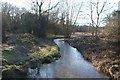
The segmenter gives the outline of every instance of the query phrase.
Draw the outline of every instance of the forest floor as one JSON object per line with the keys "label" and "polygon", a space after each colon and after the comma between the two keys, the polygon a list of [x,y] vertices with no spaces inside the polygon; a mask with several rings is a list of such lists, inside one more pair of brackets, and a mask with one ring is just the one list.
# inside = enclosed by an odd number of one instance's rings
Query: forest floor
{"label": "forest floor", "polygon": [[2,59],[2,76],[3,80],[5,78],[21,78],[21,77],[25,78],[28,66],[29,67],[33,68],[40,67],[41,64],[49,63],[54,61],[58,59],[60,57],[59,50],[57,46],[54,42],[52,38],[51,39],[49,38],[38,38],[30,34],[10,34],[8,35],[7,36],[7,40],[2,45],[2,57],[0,59]]}
{"label": "forest floor", "polygon": [[94,37],[90,36],[82,36],[84,37],[80,37],[74,38],[76,37],[69,39],[64,40],[72,46],[78,49],[82,54],[85,59],[93,64],[99,72],[102,72],[110,76],[112,78],[110,79],[114,79],[116,80],[120,79],[120,46],[119,48],[120,41],[119,43],[114,41],[108,41],[101,39],[97,39],[99,40],[95,41]]}

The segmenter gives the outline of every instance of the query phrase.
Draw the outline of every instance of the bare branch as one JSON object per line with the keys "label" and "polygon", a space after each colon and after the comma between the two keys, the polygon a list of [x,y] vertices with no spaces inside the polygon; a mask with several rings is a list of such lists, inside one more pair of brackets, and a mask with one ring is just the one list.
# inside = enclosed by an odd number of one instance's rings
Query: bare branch
{"label": "bare branch", "polygon": [[73,24],[74,26],[76,22],[81,9],[81,8],[83,4],[83,0],[80,6],[77,14],[74,22]]}
{"label": "bare branch", "polygon": [[107,2],[104,2],[102,7],[99,13],[100,15],[102,13]]}
{"label": "bare branch", "polygon": [[99,11],[97,10],[99,10],[98,6],[99,4],[99,0],[98,0],[96,4],[96,9],[97,15],[99,15]]}
{"label": "bare branch", "polygon": [[102,13],[107,11],[113,8],[113,6],[109,8],[102,11]]}
{"label": "bare branch", "polygon": [[49,11],[50,10],[51,10],[56,7],[57,7],[57,5],[61,2],[59,2],[54,6],[53,6],[50,8],[44,11],[42,14]]}

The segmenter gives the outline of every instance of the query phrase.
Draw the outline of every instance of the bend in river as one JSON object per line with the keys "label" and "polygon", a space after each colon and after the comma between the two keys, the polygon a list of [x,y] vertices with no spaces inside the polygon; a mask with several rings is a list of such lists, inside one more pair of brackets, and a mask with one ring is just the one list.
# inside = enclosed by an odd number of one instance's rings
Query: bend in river
{"label": "bend in river", "polygon": [[29,67],[28,75],[29,73],[29,77],[36,78],[108,78],[107,76],[102,74],[97,71],[93,65],[85,60],[84,59],[80,53],[77,49],[70,46],[69,44],[65,43],[63,39],[56,39],[54,40],[57,45],[59,46],[60,50],[61,58],[55,62],[54,62],[50,64],[45,64],[41,66],[39,70],[39,74],[37,74],[37,69],[30,69]]}

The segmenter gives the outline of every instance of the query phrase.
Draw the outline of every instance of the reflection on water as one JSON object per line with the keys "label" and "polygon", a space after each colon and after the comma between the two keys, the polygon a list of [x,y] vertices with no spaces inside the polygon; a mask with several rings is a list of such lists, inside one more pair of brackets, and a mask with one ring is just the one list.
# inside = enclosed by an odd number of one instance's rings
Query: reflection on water
{"label": "reflection on water", "polygon": [[54,62],[50,64],[45,64],[40,67],[39,72],[38,74],[37,71],[39,70],[35,69],[30,69],[29,67],[29,73],[28,71],[29,77],[36,78],[106,78],[108,77],[102,74],[98,73],[92,64],[84,60],[81,54],[79,54],[81,53],[77,51],[76,48],[74,48],[70,46],[62,40],[60,39],[56,39],[54,40],[57,45],[59,46],[61,55],[61,58],[55,62]]}

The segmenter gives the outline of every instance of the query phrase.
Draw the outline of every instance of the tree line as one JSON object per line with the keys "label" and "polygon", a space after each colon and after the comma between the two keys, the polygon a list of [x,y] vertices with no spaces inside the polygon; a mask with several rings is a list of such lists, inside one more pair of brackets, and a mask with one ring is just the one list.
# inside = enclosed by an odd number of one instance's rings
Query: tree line
{"label": "tree line", "polygon": [[[4,42],[6,38],[7,33],[8,34],[11,33],[15,34],[13,33],[29,33],[34,35],[38,37],[46,37],[47,34],[53,34],[57,35],[55,34],[65,35],[65,36],[71,33],[70,26],[72,29],[73,25],[68,25],[68,22],[65,21],[65,14],[63,19],[63,15],[62,13],[62,17],[57,16],[59,15],[59,11],[57,7],[59,3],[59,2],[52,6],[51,7],[49,2],[49,8],[46,10],[42,10],[42,6],[44,2],[43,1],[39,2],[37,0],[31,3],[33,4],[32,8],[32,11],[29,11],[24,8],[21,9],[13,5],[9,4],[6,2],[7,3],[2,3],[2,37]],[[68,28],[69,26],[69,30]]]}
{"label": "tree line", "polygon": [[[89,1],[89,2],[85,4],[86,5],[86,10],[82,10],[84,6],[84,3],[83,2],[79,3],[76,7],[76,4],[74,4],[74,0],[71,1],[67,0],[61,0],[56,3],[53,6],[51,0],[50,1],[48,4],[48,8],[46,10],[42,9],[44,2],[44,0],[39,1],[37,0],[33,0],[31,6],[31,10],[33,11],[30,11],[24,8],[19,8],[11,4],[6,3],[2,3],[2,37],[4,42],[7,34],[12,33],[29,33],[34,35],[38,37],[46,37],[47,34],[63,35],[69,37],[71,34],[72,33],[76,31],[78,27],[77,22],[78,18],[80,18],[81,14],[88,16],[90,21],[89,23],[92,28],[90,31],[90,33],[91,31],[93,36],[98,36],[99,34],[99,30],[100,24],[104,21],[106,22],[106,26],[108,26],[109,25],[110,27],[110,22],[111,24],[113,20],[108,20],[108,14],[106,18],[102,19],[102,15],[106,12],[112,8],[113,7],[108,7],[109,4],[105,1],[104,0],[102,4],[99,0],[95,2]],[[111,33],[112,31],[112,30],[110,31],[107,27],[105,27],[105,30],[109,30]],[[118,12],[115,13],[119,13],[119,10]],[[108,31],[104,31],[106,32]]]}

